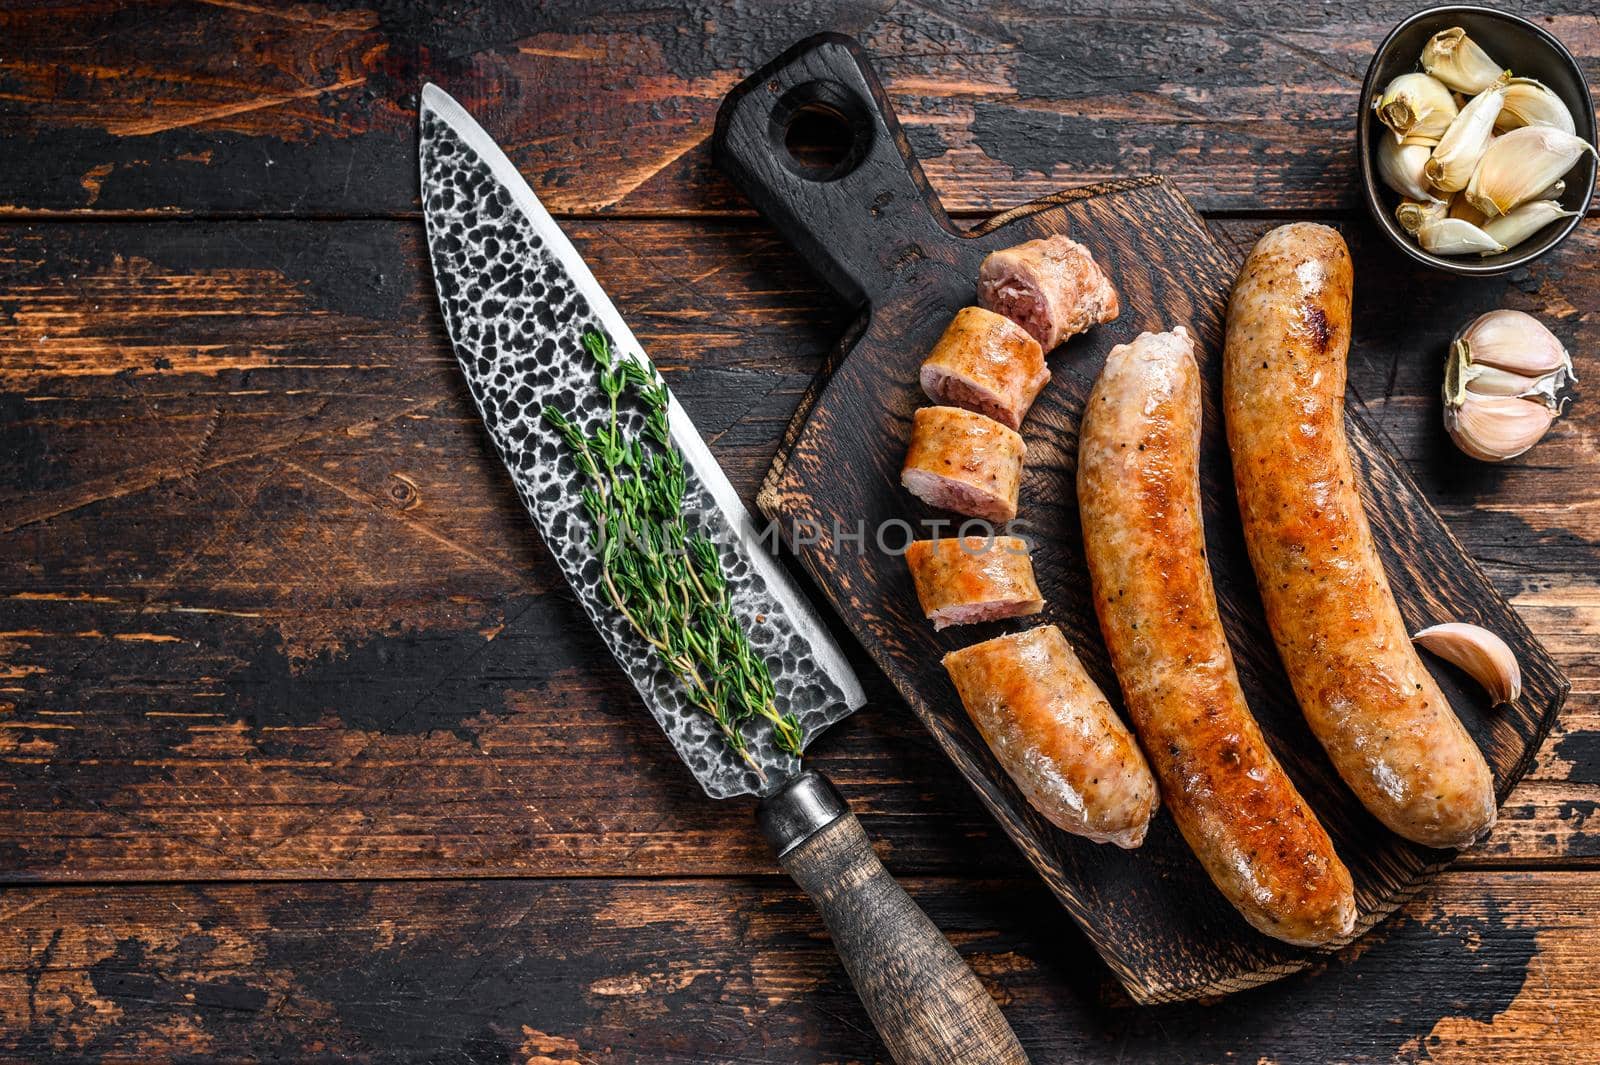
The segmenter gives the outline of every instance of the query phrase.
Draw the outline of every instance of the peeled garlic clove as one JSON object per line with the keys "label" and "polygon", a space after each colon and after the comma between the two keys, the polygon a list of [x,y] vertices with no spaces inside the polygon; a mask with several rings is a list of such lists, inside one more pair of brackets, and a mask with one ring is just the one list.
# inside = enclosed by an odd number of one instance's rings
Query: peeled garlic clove
{"label": "peeled garlic clove", "polygon": [[1514,209],[1509,213],[1485,222],[1481,227],[1484,232],[1508,248],[1512,248],[1557,220],[1574,216],[1579,212],[1567,211],[1558,203],[1552,200],[1534,200]]}
{"label": "peeled garlic clove", "polygon": [[1426,73],[1403,74],[1391,81],[1380,96],[1374,99],[1373,106],[1380,120],[1392,131],[1396,140],[1408,137],[1436,140],[1442,136],[1459,111],[1450,90],[1443,84]]}
{"label": "peeled garlic clove", "polygon": [[1495,138],[1484,153],[1465,190],[1466,198],[1487,216],[1506,214],[1537,196],[1565,174],[1585,152],[1592,153],[1596,150],[1582,139],[1555,128],[1543,126],[1523,126]]}
{"label": "peeled garlic clove", "polygon": [[1458,255],[1474,253],[1485,255],[1505,251],[1505,247],[1477,226],[1463,219],[1447,218],[1427,222],[1418,229],[1416,236],[1423,249],[1434,255]]}
{"label": "peeled garlic clove", "polygon": [[1453,406],[1447,402],[1444,414],[1445,427],[1451,438],[1464,453],[1481,461],[1498,462],[1523,454],[1544,436],[1555,418],[1555,413],[1544,403],[1522,398],[1482,395],[1464,391],[1459,402]]}
{"label": "peeled garlic clove", "polygon": [[1419,58],[1425,71],[1452,89],[1469,94],[1479,93],[1492,84],[1501,74],[1504,68],[1497,63],[1458,26],[1436,33],[1427,43]]}
{"label": "peeled garlic clove", "polygon": [[1380,137],[1377,149],[1377,169],[1382,180],[1393,190],[1405,198],[1420,201],[1433,199],[1423,172],[1432,150],[1431,146],[1424,144],[1402,144],[1389,137]]}
{"label": "peeled garlic clove", "polygon": [[1555,92],[1537,80],[1529,78],[1514,78],[1509,81],[1501,112],[1496,120],[1496,129],[1505,131],[1526,126],[1545,126],[1558,129],[1570,134],[1575,133],[1575,124],[1569,109]]}
{"label": "peeled garlic clove", "polygon": [[1415,234],[1421,226],[1432,220],[1442,219],[1446,216],[1449,205],[1443,201],[1437,200],[1420,201],[1406,198],[1396,207],[1395,216],[1398,223],[1407,233]]}
{"label": "peeled garlic clove", "polygon": [[1522,689],[1520,667],[1508,645],[1494,633],[1478,626],[1462,623],[1447,623],[1423,629],[1412,637],[1414,642],[1466,672],[1483,686],[1497,705],[1512,702],[1520,697]]}
{"label": "peeled garlic clove", "polygon": [[1495,82],[1474,97],[1458,114],[1434,149],[1424,171],[1434,189],[1445,192],[1455,192],[1467,187],[1479,162],[1489,148],[1495,121],[1502,107],[1506,89],[1506,79]]}
{"label": "peeled garlic clove", "polygon": [[1570,356],[1558,338],[1536,318],[1524,312],[1511,309],[1498,309],[1481,315],[1461,329],[1452,341],[1451,350],[1467,363],[1485,365],[1531,377],[1558,373],[1564,382],[1575,377]]}

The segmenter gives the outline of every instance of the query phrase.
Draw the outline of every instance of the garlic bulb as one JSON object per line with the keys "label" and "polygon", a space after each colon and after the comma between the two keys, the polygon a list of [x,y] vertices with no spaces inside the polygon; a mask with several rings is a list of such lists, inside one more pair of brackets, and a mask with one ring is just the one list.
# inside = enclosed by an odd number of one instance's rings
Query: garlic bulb
{"label": "garlic bulb", "polygon": [[1575,124],[1569,109],[1555,92],[1535,79],[1518,77],[1509,82],[1502,109],[1496,121],[1496,128],[1502,131],[1528,126],[1540,125],[1558,129],[1570,134],[1575,133]]}
{"label": "garlic bulb", "polygon": [[1514,701],[1520,697],[1522,687],[1520,667],[1508,645],[1496,634],[1479,626],[1462,623],[1447,623],[1426,628],[1413,635],[1413,641],[1466,672],[1484,687],[1496,706]]}
{"label": "garlic bulb", "polygon": [[1467,186],[1479,162],[1489,147],[1495,121],[1501,111],[1509,78],[1500,78],[1474,97],[1458,114],[1434,149],[1425,169],[1425,175],[1436,190],[1446,192],[1459,191]]}
{"label": "garlic bulb", "polygon": [[1555,200],[1542,199],[1528,202],[1506,214],[1485,222],[1481,226],[1484,232],[1509,249],[1516,246],[1554,221],[1575,216],[1578,212],[1566,210]]}
{"label": "garlic bulb", "polygon": [[1533,317],[1515,310],[1496,310],[1483,315],[1467,325],[1454,339],[1446,365],[1443,391],[1445,428],[1458,447],[1469,456],[1486,461],[1501,461],[1523,453],[1544,436],[1560,410],[1559,390],[1575,378],[1570,358],[1558,339]]}
{"label": "garlic bulb", "polygon": [[1585,152],[1592,153],[1596,150],[1585,141],[1561,130],[1545,126],[1523,126],[1495,138],[1484,153],[1465,190],[1466,198],[1487,216],[1506,214],[1537,196],[1565,174]]}
{"label": "garlic bulb", "polygon": [[1456,116],[1458,109],[1450,90],[1441,82],[1425,73],[1402,74],[1392,80],[1379,97],[1375,98],[1372,105],[1380,120],[1393,131],[1394,139],[1439,140]]}
{"label": "garlic bulb", "polygon": [[1475,253],[1482,255],[1494,254],[1506,250],[1506,246],[1500,243],[1477,226],[1463,219],[1447,217],[1441,220],[1432,220],[1422,225],[1415,234],[1425,251],[1437,255],[1457,255]]}
{"label": "garlic bulb", "polygon": [[1395,216],[1398,223],[1407,233],[1415,234],[1425,223],[1446,217],[1449,206],[1445,201],[1431,200],[1420,201],[1406,198],[1396,207]]}
{"label": "garlic bulb", "polygon": [[1459,26],[1436,33],[1425,45],[1420,58],[1423,69],[1450,88],[1470,95],[1483,91],[1501,75],[1503,68],[1493,60]]}
{"label": "garlic bulb", "polygon": [[1389,137],[1380,137],[1376,154],[1377,169],[1380,177],[1392,190],[1409,199],[1423,201],[1433,198],[1423,171],[1431,155],[1432,147],[1426,144],[1400,143]]}

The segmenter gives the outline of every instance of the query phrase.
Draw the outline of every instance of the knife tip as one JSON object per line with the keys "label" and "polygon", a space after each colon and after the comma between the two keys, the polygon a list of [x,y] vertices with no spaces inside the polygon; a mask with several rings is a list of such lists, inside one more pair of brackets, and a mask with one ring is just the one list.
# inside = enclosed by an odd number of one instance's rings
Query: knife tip
{"label": "knife tip", "polygon": [[424,82],[421,93],[421,102],[424,107],[438,109],[440,105],[451,101],[451,97],[439,86],[431,82]]}

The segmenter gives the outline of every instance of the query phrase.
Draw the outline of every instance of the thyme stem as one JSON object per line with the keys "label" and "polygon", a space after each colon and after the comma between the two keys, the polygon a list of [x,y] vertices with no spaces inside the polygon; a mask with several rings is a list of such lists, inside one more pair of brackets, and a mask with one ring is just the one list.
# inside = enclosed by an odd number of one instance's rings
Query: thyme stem
{"label": "thyme stem", "polygon": [[[798,757],[803,749],[804,733],[795,715],[779,712],[770,672],[733,613],[725,576],[715,545],[686,527],[682,508],[686,482],[683,458],[671,442],[668,419],[669,393],[656,371],[643,360],[615,358],[604,335],[590,330],[583,335],[584,346],[599,367],[598,380],[609,406],[606,421],[588,437],[564,413],[545,406],[541,416],[561,434],[586,481],[579,496],[594,526],[590,541],[602,561],[602,584],[610,601],[682,684],[691,703],[713,720],[727,745],[764,778],[741,726],[757,717],[771,723],[777,747]],[[643,405],[646,423],[642,436],[627,438],[619,421],[619,403],[628,394]]]}

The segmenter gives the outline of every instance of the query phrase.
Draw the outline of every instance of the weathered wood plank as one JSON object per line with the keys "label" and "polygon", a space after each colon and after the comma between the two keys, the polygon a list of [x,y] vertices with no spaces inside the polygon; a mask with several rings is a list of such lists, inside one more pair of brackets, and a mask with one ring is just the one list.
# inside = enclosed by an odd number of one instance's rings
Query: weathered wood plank
{"label": "weathered wood plank", "polygon": [[[572,604],[527,527],[483,439],[441,337],[415,222],[63,224],[0,227],[0,454],[0,664],[0,854],[9,879],[594,873],[669,875],[771,870],[744,806],[704,803]],[[1493,470],[1456,459],[1437,426],[1437,373],[1447,335],[1471,312],[1501,304],[1539,312],[1579,357],[1600,349],[1600,323],[1584,311],[1600,294],[1600,223],[1589,222],[1561,256],[1505,280],[1448,285],[1406,267],[1354,225],[1359,314],[1353,390],[1465,541],[1573,678],[1570,708],[1490,841],[1467,862],[1593,861],[1600,853],[1591,822],[1600,799],[1600,518],[1600,485],[1592,476],[1600,411],[1582,395],[1545,443],[1526,458]],[[748,500],[800,394],[844,318],[762,225],[740,222],[631,222],[576,224],[573,236],[662,365]],[[869,671],[870,708],[821,742],[817,759],[843,786],[896,872],[1021,869],[1014,854],[883,682]],[[1246,245],[1259,225],[1229,222],[1213,227]]]}
{"label": "weathered wood plank", "polygon": [[[606,1063],[864,1062],[886,1060],[812,909],[791,883],[769,880],[391,882],[12,889],[0,896],[0,1056],[13,1061],[159,1060]],[[994,993],[1034,1061],[1154,1063],[1245,1061],[1284,1065],[1418,1061],[1558,1065],[1593,1061],[1592,1025],[1600,1005],[1593,969],[1600,933],[1588,915],[1600,904],[1600,886],[1587,874],[1447,872],[1398,916],[1321,969],[1215,1004],[1139,1009],[1125,1000],[1040,884],[1031,880],[916,879],[906,884]]]}
{"label": "weathered wood plank", "polygon": [[[825,29],[856,34],[875,55],[895,106],[934,183],[951,210],[987,211],[1013,206],[1068,185],[1165,172],[1204,209],[1355,208],[1354,122],[1359,85],[1377,41],[1417,6],[1408,0],[1324,3],[1312,11],[1287,3],[1222,6],[1154,0],[1108,6],[1083,0],[952,0],[934,5],[840,0],[675,6],[625,2],[507,5],[478,0],[446,9],[400,3],[263,5],[171,0],[142,4],[45,0],[0,11],[0,210],[366,214],[412,211],[416,204],[415,104],[423,80],[437,81],[479,114],[554,210],[570,213],[743,211],[744,203],[711,166],[706,142],[720,97],[745,74],[800,37]],[[1542,7],[1541,20],[1579,56],[1592,84],[1600,83],[1600,36],[1586,0],[1560,0]]]}

